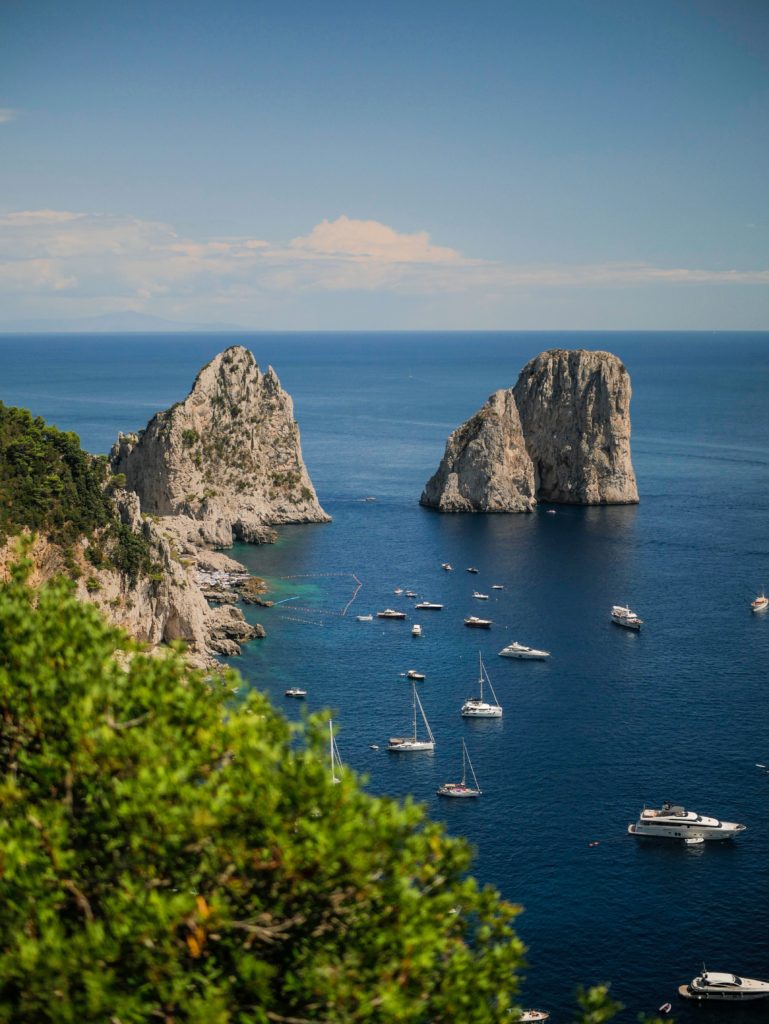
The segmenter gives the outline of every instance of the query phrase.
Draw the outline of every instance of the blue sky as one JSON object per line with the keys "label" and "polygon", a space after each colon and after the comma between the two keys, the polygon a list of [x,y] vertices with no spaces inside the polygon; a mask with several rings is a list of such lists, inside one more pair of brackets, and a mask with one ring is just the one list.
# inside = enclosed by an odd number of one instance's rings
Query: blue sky
{"label": "blue sky", "polygon": [[769,5],[761,0],[637,0],[478,0],[474,2],[267,2],[242,0],[145,2],[6,0],[0,5],[0,321],[70,318],[132,310],[190,322],[222,322],[267,329],[487,328],[514,329],[769,328]]}

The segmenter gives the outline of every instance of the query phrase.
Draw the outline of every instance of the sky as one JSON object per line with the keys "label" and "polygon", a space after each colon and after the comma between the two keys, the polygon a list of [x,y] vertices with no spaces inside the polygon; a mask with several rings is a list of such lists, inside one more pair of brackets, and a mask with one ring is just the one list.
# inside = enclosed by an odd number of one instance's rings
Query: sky
{"label": "sky", "polygon": [[0,327],[32,320],[63,326],[78,318],[133,311],[181,322],[272,330],[515,329],[769,329],[769,3],[764,0],[330,0],[97,0],[0,0]]}

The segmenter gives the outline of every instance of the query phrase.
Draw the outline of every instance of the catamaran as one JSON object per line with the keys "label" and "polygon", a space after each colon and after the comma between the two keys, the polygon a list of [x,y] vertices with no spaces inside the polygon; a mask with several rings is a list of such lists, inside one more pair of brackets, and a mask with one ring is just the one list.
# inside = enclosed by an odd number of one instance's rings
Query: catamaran
{"label": "catamaran", "polygon": [[[482,657],[479,651],[479,682],[480,694],[478,698],[469,698],[462,704],[461,713],[462,717],[483,718],[497,718],[502,716],[503,710],[499,704],[492,685],[482,661]],[[488,684],[494,699],[494,704],[487,703],[483,698],[484,679]]]}
{"label": "catamaran", "polygon": [[[468,798],[480,796],[482,792],[479,787],[477,779],[466,746],[464,739],[462,741],[462,780],[458,783],[445,783],[438,788],[437,795],[458,798]],[[466,778],[468,765],[472,775],[474,786],[468,785]]]}
{"label": "catamaran", "polygon": [[[413,732],[411,736],[405,737],[390,737],[387,750],[395,752],[426,751],[433,751],[435,747],[435,741],[428,721],[416,689],[416,684],[412,682],[413,698]],[[417,707],[418,705],[427,733],[428,739],[423,740],[417,739]]]}
{"label": "catamaran", "polygon": [[331,783],[336,784],[341,783],[341,778],[337,776],[337,770],[340,777],[343,771],[342,763],[333,733],[333,720],[329,720],[329,749],[330,765]]}

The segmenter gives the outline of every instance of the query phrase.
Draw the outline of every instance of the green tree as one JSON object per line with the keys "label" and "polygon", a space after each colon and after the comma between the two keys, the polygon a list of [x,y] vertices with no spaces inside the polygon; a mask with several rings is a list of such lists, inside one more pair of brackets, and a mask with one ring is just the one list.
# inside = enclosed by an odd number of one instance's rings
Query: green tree
{"label": "green tree", "polygon": [[[299,735],[257,692],[231,707],[234,674],[211,678],[189,669],[178,651],[163,659],[144,656],[59,581],[31,590],[22,565],[0,592],[0,1020],[16,1022],[195,1022],[201,1024],[296,1021],[502,1021],[513,1001],[523,950],[510,925],[517,910],[467,876],[471,854],[465,842],[449,838],[414,805],[366,795],[350,772],[338,786],[329,781],[325,720],[313,717]],[[125,668],[114,659],[116,647],[134,651]]]}

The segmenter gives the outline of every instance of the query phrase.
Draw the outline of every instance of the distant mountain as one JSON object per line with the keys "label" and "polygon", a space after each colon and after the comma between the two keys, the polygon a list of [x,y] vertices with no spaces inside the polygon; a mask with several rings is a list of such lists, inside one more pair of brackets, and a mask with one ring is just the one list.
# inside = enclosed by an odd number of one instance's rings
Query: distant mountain
{"label": "distant mountain", "polygon": [[72,319],[28,320],[0,323],[0,333],[76,333],[149,332],[153,333],[166,332],[244,332],[245,328],[223,323],[211,323],[199,324],[173,321],[157,316],[131,311],[126,311]]}

